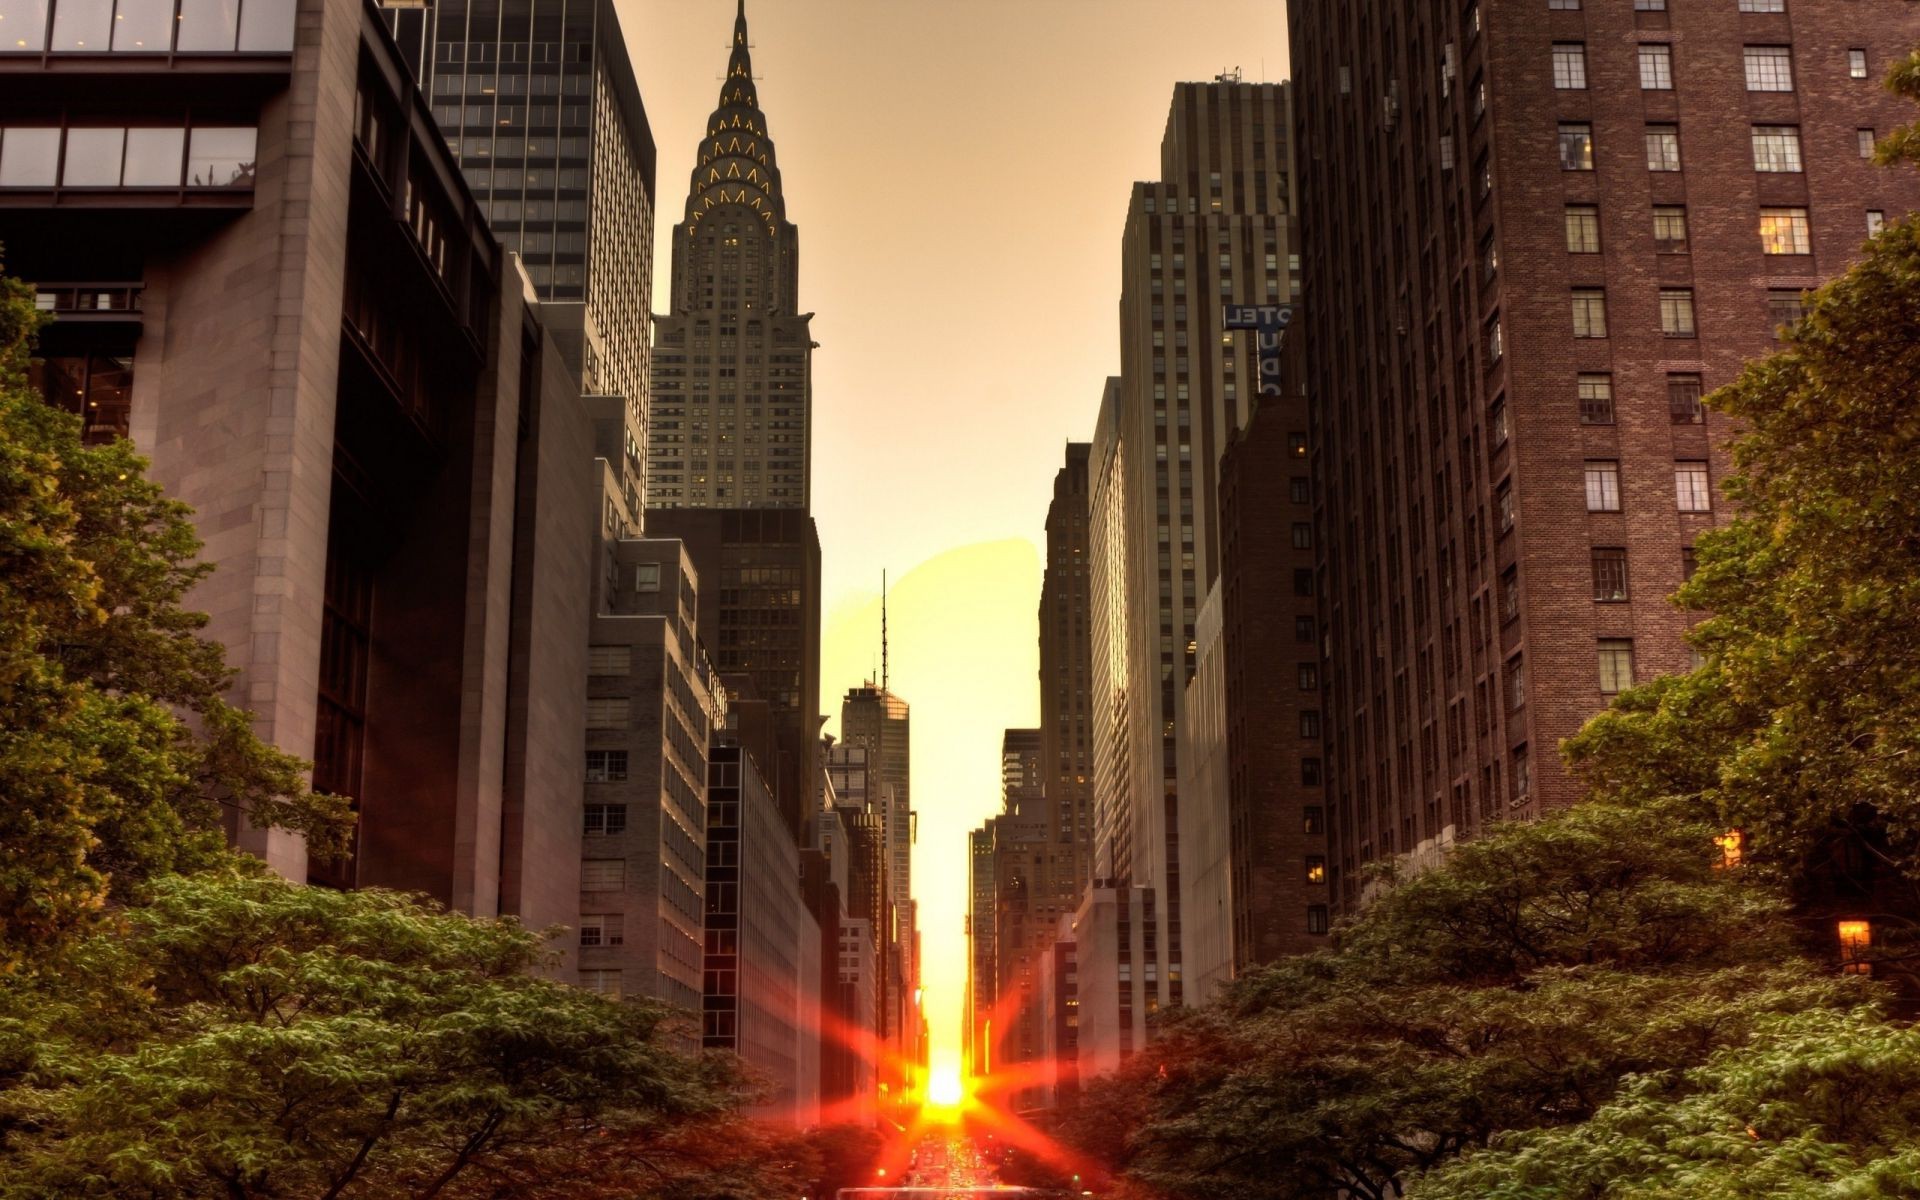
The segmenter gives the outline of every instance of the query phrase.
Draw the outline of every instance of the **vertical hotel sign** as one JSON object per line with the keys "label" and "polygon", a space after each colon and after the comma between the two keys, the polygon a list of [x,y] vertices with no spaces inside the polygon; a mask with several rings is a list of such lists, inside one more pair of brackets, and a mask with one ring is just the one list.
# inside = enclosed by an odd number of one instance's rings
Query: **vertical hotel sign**
{"label": "vertical hotel sign", "polygon": [[1258,394],[1276,396],[1282,395],[1281,352],[1285,332],[1293,316],[1292,305],[1226,305],[1223,314],[1223,328],[1230,330],[1255,330],[1257,336]]}

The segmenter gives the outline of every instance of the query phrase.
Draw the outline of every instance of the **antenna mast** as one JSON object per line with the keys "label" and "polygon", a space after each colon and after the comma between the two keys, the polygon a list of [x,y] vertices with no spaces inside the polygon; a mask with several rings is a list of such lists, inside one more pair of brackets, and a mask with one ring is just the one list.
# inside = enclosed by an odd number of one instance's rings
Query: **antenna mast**
{"label": "antenna mast", "polygon": [[888,636],[887,613],[887,573],[883,567],[881,618],[881,688],[884,693],[888,688]]}

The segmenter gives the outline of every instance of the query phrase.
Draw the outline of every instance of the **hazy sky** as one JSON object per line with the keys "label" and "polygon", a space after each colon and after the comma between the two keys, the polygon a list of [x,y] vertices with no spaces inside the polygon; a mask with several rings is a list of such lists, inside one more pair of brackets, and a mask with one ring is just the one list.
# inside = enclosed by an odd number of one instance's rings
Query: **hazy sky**
{"label": "hazy sky", "polygon": [[[1103,378],[1116,371],[1119,240],[1131,181],[1155,177],[1172,84],[1239,67],[1249,81],[1286,77],[1285,7],[1276,0],[747,0],[754,66],[792,221],[800,228],[800,302],[814,317],[813,503],[825,570],[822,706],[838,721],[839,697],[877,662],[880,572],[891,571],[892,687],[913,705],[913,798],[921,819],[914,861],[935,1062],[958,1053],[965,976],[966,831],[998,810],[1000,731],[1038,723],[1036,610],[1046,508],[1066,440],[1089,438]],[[693,161],[726,64],[735,0],[619,0],[620,13],[659,153],[656,312],[666,309],[672,225],[682,216]]]}

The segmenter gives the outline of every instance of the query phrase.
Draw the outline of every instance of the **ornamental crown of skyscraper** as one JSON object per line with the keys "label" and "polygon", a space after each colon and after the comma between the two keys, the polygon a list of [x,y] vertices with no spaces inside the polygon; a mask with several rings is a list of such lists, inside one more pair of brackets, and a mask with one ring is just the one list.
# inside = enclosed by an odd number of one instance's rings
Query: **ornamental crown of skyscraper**
{"label": "ornamental crown of skyscraper", "polygon": [[742,205],[759,216],[769,234],[786,218],[773,142],[768,134],[752,74],[744,0],[739,0],[727,72],[691,180],[686,215],[688,228],[695,228],[707,213],[728,204]]}

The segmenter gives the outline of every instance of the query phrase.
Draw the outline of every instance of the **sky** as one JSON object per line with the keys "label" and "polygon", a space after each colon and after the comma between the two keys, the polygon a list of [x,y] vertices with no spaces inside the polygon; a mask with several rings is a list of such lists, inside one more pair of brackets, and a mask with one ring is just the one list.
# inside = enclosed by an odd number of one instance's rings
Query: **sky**
{"label": "sky", "polygon": [[[823,548],[822,706],[837,726],[840,696],[877,670],[881,573],[889,573],[890,683],[912,706],[912,798],[919,815],[913,885],[920,906],[927,1008],[935,1063],[957,1063],[964,1003],[967,831],[998,810],[1002,730],[1038,724],[1037,617],[1046,512],[1066,441],[1089,439],[1104,377],[1117,371],[1120,236],[1132,181],[1154,178],[1173,84],[1239,68],[1248,81],[1286,77],[1285,7],[1278,0],[747,0],[757,86],[800,246],[800,307],[814,316],[812,508]],[[616,0],[658,151],[655,312],[668,309],[671,227],[682,218],[694,157],[726,65],[735,0]]]}

